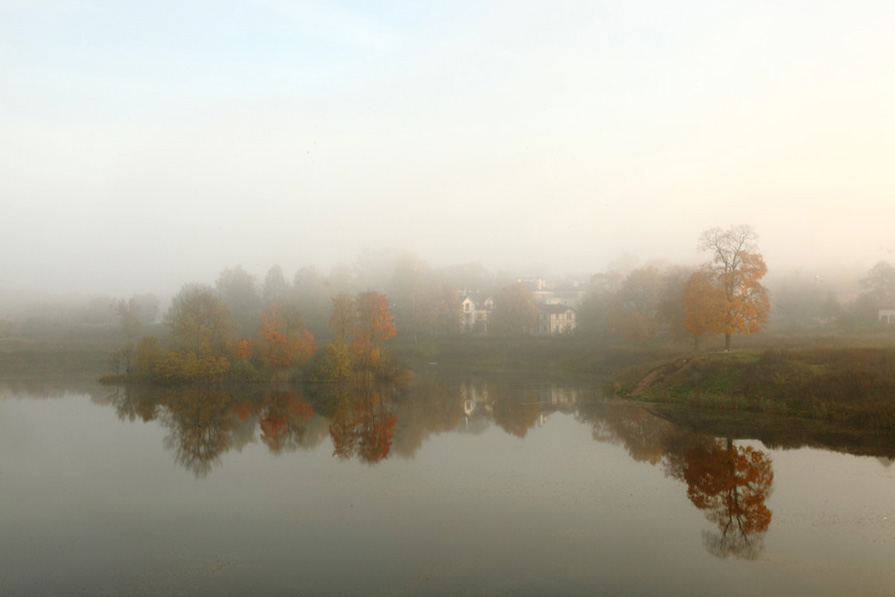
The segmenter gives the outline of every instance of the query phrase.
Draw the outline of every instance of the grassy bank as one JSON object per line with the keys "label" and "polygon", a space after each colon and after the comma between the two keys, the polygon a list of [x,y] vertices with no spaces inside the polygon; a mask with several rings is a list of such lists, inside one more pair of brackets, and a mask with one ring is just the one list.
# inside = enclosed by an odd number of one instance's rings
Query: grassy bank
{"label": "grassy bank", "polygon": [[741,439],[760,440],[766,447],[778,449],[794,449],[809,447],[858,455],[891,458],[895,455],[895,434],[877,429],[867,429],[859,425],[849,425],[828,420],[796,417],[785,417],[766,413],[711,409],[697,409],[670,403],[652,403],[648,409],[661,418],[707,436]]}
{"label": "grassy bank", "polygon": [[649,345],[613,345],[596,343],[592,340],[573,337],[550,338],[546,337],[499,338],[489,337],[454,337],[423,344],[397,344],[392,347],[402,361],[414,367],[422,367],[435,363],[439,366],[478,372],[509,373],[532,373],[550,375],[569,375],[604,378],[633,367],[648,367],[690,353],[687,346]]}
{"label": "grassy bank", "polygon": [[815,348],[800,350],[747,350],[729,353],[717,353],[678,358],[646,371],[635,371],[619,377],[612,389],[619,394],[647,401],[664,402],[706,408],[748,411],[795,416],[861,425],[869,429],[895,430],[895,348]]}
{"label": "grassy bank", "polygon": [[87,335],[76,335],[72,334],[53,338],[8,338],[0,339],[0,379],[77,378],[95,378],[108,370],[109,354],[119,345],[116,339],[97,334]]}

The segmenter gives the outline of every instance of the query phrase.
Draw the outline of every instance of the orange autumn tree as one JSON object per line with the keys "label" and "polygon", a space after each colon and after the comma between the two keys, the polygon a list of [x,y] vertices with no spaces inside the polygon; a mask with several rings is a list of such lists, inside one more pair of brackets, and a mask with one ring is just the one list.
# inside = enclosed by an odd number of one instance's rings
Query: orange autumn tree
{"label": "orange autumn tree", "polygon": [[392,317],[387,298],[374,290],[359,294],[355,302],[356,310],[356,327],[352,345],[354,351],[358,359],[358,363],[361,368],[367,368],[378,367],[381,363],[385,342],[396,335]]}
{"label": "orange autumn tree", "polygon": [[748,447],[736,447],[730,438],[725,443],[715,442],[710,447],[700,446],[692,449],[687,453],[684,477],[688,485],[687,494],[692,503],[698,508],[705,511],[706,518],[718,526],[718,535],[706,534],[704,540],[710,552],[720,557],[732,555],[754,560],[762,550],[763,536],[769,526],[772,514],[764,503],[772,490],[774,475],[769,457],[763,451]]}
{"label": "orange autumn tree", "polygon": [[297,308],[290,306],[284,306],[274,303],[265,310],[261,317],[261,323],[259,331],[259,337],[263,360],[275,369],[284,369],[296,364],[304,364],[313,354],[316,349],[316,344],[313,336],[305,327]]}
{"label": "orange autumn tree", "polygon": [[712,261],[692,278],[691,294],[683,300],[687,329],[697,337],[706,331],[725,334],[725,350],[730,350],[731,334],[736,333],[758,333],[768,320],[770,306],[766,290],[759,282],[767,272],[767,267],[761,255],[757,253],[754,240],[758,237],[750,227],[743,225],[724,230],[715,227],[702,233],[698,249],[712,253]]}
{"label": "orange autumn tree", "polygon": [[247,361],[251,358],[253,349],[251,341],[245,338],[241,338],[234,344],[233,353],[234,358],[238,361]]}

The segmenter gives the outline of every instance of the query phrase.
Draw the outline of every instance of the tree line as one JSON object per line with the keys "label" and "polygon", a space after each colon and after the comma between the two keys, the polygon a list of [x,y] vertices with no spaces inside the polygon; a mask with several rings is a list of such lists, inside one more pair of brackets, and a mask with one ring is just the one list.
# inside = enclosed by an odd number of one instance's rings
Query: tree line
{"label": "tree line", "polygon": [[[424,343],[461,333],[460,300],[466,292],[491,297],[494,306],[488,317],[488,334],[511,338],[530,335],[536,327],[538,308],[532,291],[509,273],[493,274],[476,264],[434,269],[413,254],[365,253],[353,268],[335,267],[327,276],[313,268],[301,268],[289,282],[279,266],[272,267],[261,282],[239,266],[223,269],[214,285],[186,284],[172,301],[160,333],[143,338],[139,329],[147,327],[147,313],[155,313],[159,301],[148,294],[115,304],[127,341],[110,359],[117,372],[159,381],[202,379],[251,380],[267,376],[283,378],[296,368],[310,366],[307,377],[316,381],[339,379],[360,372],[382,371],[394,365],[385,349],[386,340],[398,336],[403,343]],[[696,350],[708,335],[723,336],[726,351],[731,347],[732,335],[758,333],[768,327],[772,303],[780,321],[835,321],[844,325],[856,321],[875,322],[877,304],[895,291],[895,268],[882,261],[861,281],[864,291],[851,306],[843,306],[831,293],[821,296],[816,285],[812,294],[786,287],[772,297],[762,282],[768,269],[756,243],[757,235],[748,225],[705,230],[696,245],[709,259],[698,267],[674,265],[638,267],[623,275],[615,270],[592,275],[589,290],[577,304],[577,337],[604,344],[663,341],[692,343]]]}

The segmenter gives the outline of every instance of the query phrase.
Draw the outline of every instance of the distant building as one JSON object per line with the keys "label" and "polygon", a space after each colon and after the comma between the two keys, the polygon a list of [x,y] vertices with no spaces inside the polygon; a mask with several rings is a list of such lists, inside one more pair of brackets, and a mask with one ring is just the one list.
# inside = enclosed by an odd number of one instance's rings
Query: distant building
{"label": "distant building", "polygon": [[538,307],[538,318],[536,331],[537,335],[547,336],[551,336],[570,333],[576,328],[576,311],[571,307],[559,304],[540,304]]}
{"label": "distant building", "polygon": [[878,317],[879,321],[885,324],[891,325],[895,325],[895,296],[888,296],[879,302]]}
{"label": "distant building", "polygon": [[490,297],[482,295],[467,294],[462,296],[460,307],[460,325],[461,333],[483,333],[487,332],[488,319],[489,315],[493,308],[493,301]]}

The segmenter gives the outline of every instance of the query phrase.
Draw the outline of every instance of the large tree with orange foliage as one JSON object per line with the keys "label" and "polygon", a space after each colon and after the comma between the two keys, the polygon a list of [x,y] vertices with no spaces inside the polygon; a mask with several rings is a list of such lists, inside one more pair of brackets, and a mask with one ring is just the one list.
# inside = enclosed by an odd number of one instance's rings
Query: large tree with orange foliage
{"label": "large tree with orange foliage", "polygon": [[750,227],[743,225],[724,230],[715,227],[702,233],[699,243],[700,250],[712,252],[712,261],[691,277],[690,288],[684,299],[685,317],[685,327],[698,338],[705,330],[725,335],[725,351],[730,349],[731,334],[736,333],[750,334],[760,332],[763,324],[767,322],[770,308],[767,292],[760,282],[767,272],[767,267],[761,255],[757,253],[754,241],[757,237]]}

